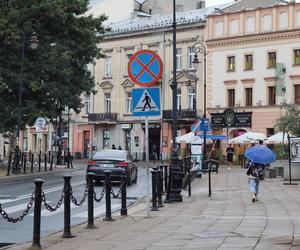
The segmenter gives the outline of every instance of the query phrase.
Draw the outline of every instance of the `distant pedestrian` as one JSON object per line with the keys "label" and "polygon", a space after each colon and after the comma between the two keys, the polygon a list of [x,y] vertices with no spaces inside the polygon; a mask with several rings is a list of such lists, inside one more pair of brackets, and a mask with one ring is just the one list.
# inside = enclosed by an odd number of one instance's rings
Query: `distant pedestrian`
{"label": "distant pedestrian", "polygon": [[118,150],[122,150],[122,148],[119,144],[118,149]]}
{"label": "distant pedestrian", "polygon": [[265,166],[260,164],[256,164],[251,162],[248,165],[247,176],[248,174],[249,180],[249,185],[250,191],[252,195],[252,202],[258,201],[257,200],[257,198],[259,189],[259,185],[261,180],[264,180],[264,174]]}
{"label": "distant pedestrian", "polygon": [[112,144],[112,149],[115,150],[116,148],[114,144]]}
{"label": "distant pedestrian", "polygon": [[234,149],[230,143],[226,150],[227,155],[226,159],[227,157],[227,162],[229,166],[228,168],[230,169],[232,165],[233,161]]}

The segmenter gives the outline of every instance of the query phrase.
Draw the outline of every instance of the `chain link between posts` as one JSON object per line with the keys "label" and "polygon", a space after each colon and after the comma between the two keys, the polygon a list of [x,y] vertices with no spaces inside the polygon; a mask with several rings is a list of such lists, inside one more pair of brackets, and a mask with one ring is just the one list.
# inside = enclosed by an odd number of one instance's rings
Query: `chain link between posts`
{"label": "chain link between posts", "polygon": [[29,212],[33,205],[35,198],[35,192],[33,192],[31,196],[31,198],[26,208],[20,216],[16,218],[9,217],[9,216],[5,210],[3,210],[1,204],[0,205],[0,214],[2,215],[3,219],[7,220],[7,221],[12,223],[16,223],[23,220],[26,215],[28,215]]}
{"label": "chain link between posts", "polygon": [[56,206],[54,207],[53,207],[48,203],[47,203],[45,194],[46,193],[42,192],[42,202],[43,202],[45,207],[48,211],[53,212],[57,210],[57,209],[61,207],[67,188],[64,187],[61,194],[61,197],[58,202]]}
{"label": "chain link between posts", "polygon": [[124,182],[122,182],[120,186],[120,188],[117,193],[114,193],[114,191],[115,190],[111,189],[111,194],[113,198],[120,198],[120,197],[122,190],[123,186],[127,184]]}
{"label": "chain link between posts", "polygon": [[85,189],[84,191],[83,198],[79,201],[74,197],[72,188],[70,185],[70,191],[71,199],[72,203],[76,206],[82,206],[84,203],[88,194],[89,184],[87,184]]}
{"label": "chain link between posts", "polygon": [[100,196],[101,197],[97,198],[96,193],[94,190],[93,197],[96,202],[101,202],[101,201],[103,198],[105,194],[105,190],[106,186],[104,185],[102,190],[100,194]]}

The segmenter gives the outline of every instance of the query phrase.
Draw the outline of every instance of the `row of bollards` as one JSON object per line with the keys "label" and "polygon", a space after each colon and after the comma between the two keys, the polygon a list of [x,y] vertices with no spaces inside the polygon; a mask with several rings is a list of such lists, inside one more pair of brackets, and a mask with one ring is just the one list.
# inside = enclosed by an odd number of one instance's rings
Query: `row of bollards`
{"label": "row of bollards", "polygon": [[[34,211],[33,232],[33,238],[32,247],[41,248],[40,240],[41,222],[41,207],[43,202],[46,203],[44,194],[42,190],[42,186],[45,180],[39,179],[35,179]],[[67,174],[63,177],[64,179],[63,195],[64,203],[64,229],[62,237],[67,238],[74,237],[71,232],[71,204],[73,193],[72,194],[71,180],[72,176]],[[87,193],[88,209],[88,213],[87,228],[96,228],[94,224],[94,198],[96,201],[96,194],[94,190],[94,180],[93,182],[94,174],[89,172],[87,175],[87,182],[86,189],[84,193]],[[111,200],[111,180],[110,175],[112,171],[108,170],[105,173],[105,178],[106,208],[106,214],[103,220],[108,221],[112,221]],[[127,215],[127,207],[126,202],[127,196],[126,187],[127,181],[127,177],[124,170],[121,181],[121,208],[120,212],[121,216]],[[82,205],[83,203],[80,202],[79,205]],[[56,206],[57,209],[61,206]]]}

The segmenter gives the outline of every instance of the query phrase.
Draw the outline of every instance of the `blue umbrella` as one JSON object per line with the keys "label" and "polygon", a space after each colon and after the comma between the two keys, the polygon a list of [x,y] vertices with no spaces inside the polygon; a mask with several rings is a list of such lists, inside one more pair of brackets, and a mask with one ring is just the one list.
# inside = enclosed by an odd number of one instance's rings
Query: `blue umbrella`
{"label": "blue umbrella", "polygon": [[245,153],[245,157],[246,157],[254,163],[266,165],[270,164],[272,162],[276,161],[276,155],[272,150],[265,146],[261,145],[257,145],[247,149]]}

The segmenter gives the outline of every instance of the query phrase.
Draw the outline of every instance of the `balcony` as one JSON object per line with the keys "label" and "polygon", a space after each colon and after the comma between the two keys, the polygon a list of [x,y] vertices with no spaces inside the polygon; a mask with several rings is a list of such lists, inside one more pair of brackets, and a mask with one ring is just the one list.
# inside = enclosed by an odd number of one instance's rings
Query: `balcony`
{"label": "balcony", "polygon": [[[196,118],[196,112],[195,110],[185,109],[179,109],[181,110],[177,110],[177,120],[182,122],[187,121],[194,121]],[[163,110],[163,120],[166,121],[171,121],[172,119],[172,110]]]}
{"label": "balcony", "polygon": [[89,114],[88,115],[88,122],[91,123],[107,124],[108,123],[113,124],[117,123],[117,113],[91,113]]}

